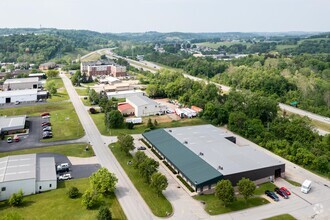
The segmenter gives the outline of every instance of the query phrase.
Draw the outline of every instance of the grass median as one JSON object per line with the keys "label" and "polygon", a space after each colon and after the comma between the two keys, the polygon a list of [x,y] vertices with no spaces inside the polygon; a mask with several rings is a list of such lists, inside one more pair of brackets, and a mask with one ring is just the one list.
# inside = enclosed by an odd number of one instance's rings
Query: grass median
{"label": "grass median", "polygon": [[[98,209],[87,210],[81,203],[82,198],[71,199],[67,197],[67,192],[70,187],[73,186],[77,187],[82,194],[89,186],[89,181],[87,177],[83,179],[76,179],[58,183],[58,189],[34,195],[24,197],[23,206],[19,207],[11,207],[4,201],[0,202],[0,211],[1,215],[0,219],[68,219],[73,220],[96,219],[98,213]],[[112,213],[112,219],[127,219],[118,201],[114,195],[103,198],[105,199],[102,205],[109,207]]]}
{"label": "grass median", "polygon": [[161,217],[165,217],[173,213],[173,209],[171,203],[166,199],[164,195],[160,195],[150,187],[150,185],[146,183],[144,178],[141,175],[137,169],[133,168],[133,166],[127,164],[128,161],[132,161],[132,156],[128,156],[122,151],[119,148],[116,144],[109,145],[109,147],[128,176],[147,204],[150,208],[154,215]]}
{"label": "grass median", "polygon": [[283,215],[279,215],[265,219],[263,220],[296,220],[296,218],[295,218],[289,214],[281,214]]}
{"label": "grass median", "polygon": [[[3,157],[13,155],[29,154],[38,153],[54,153],[61,154],[66,156],[79,157],[90,157],[94,156],[94,153],[92,148],[89,144],[85,143],[80,143],[76,144],[72,144],[60,145],[46,147],[34,148],[27,149],[8,152],[2,152],[0,153],[0,157]],[[85,146],[89,146],[89,150],[85,151]]]}

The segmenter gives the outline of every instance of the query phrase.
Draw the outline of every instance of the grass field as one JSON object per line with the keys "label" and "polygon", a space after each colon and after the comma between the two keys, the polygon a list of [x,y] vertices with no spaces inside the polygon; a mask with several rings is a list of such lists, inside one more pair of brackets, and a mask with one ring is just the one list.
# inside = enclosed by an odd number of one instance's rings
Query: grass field
{"label": "grass field", "polygon": [[[143,120],[144,122],[143,124],[135,125],[133,129],[128,129],[124,128],[120,129],[110,129],[110,131],[107,131],[104,121],[104,113],[100,113],[96,114],[91,114],[91,116],[94,122],[102,135],[111,136],[117,135],[125,133],[126,134],[140,134],[144,132],[147,128],[147,122],[148,118],[146,116]],[[159,122],[157,128],[164,128],[177,127],[188,126],[197,125],[208,124],[208,122],[200,118],[193,118],[191,119],[182,119],[177,121],[163,122]]]}
{"label": "grass field", "polygon": [[80,60],[82,61],[80,62],[87,62],[96,61],[100,59],[101,55],[99,55],[99,54],[95,52],[85,58]]}
{"label": "grass field", "polygon": [[295,181],[289,179],[285,179],[286,181],[290,183],[290,184],[294,186],[301,187],[301,184]]}
{"label": "grass field", "polygon": [[[69,187],[76,186],[82,194],[89,186],[89,182],[88,177],[84,179],[77,179],[58,183],[58,189],[34,195],[24,197],[24,202],[22,207],[11,207],[5,202],[0,202],[0,219],[41,219],[39,220],[48,219],[68,219],[73,220],[96,219],[98,209],[88,210],[82,206],[81,202],[82,198],[72,199],[68,198],[67,193]],[[118,201],[114,195],[103,198],[105,199],[102,205],[109,207],[112,213],[113,219],[127,219]]]}
{"label": "grass field", "polygon": [[277,186],[270,182],[266,182],[268,183],[264,183],[258,186],[257,187],[255,191],[255,195],[263,195],[267,189],[268,190],[274,191],[274,190]]}
{"label": "grass field", "polygon": [[207,195],[201,195],[193,197],[197,200],[206,202],[205,203],[205,210],[208,214],[212,215],[216,215],[245,209],[262,205],[269,203],[266,199],[260,197],[256,197],[250,198],[246,201],[245,202],[244,198],[238,197],[236,201],[229,205],[225,206],[223,204],[214,194],[211,194]]}
{"label": "grass field", "polygon": [[20,115],[39,116],[43,112],[50,112],[51,116],[52,129],[53,134],[53,138],[49,139],[41,140],[44,142],[50,142],[58,140],[65,140],[76,139],[84,136],[84,131],[76,113],[72,104],[70,103],[53,103],[49,104],[45,104],[32,106],[28,106],[15,108],[0,109],[0,115],[9,115],[7,116],[16,115]]}
{"label": "grass field", "polygon": [[[0,157],[3,157],[13,155],[27,154],[40,153],[54,153],[61,154],[66,156],[79,157],[90,157],[94,156],[94,153],[92,148],[89,144],[85,143],[81,143],[77,144],[73,144],[61,145],[46,147],[37,148],[33,148],[8,152],[2,152],[0,153]],[[85,146],[89,146],[89,150],[85,151]]]}
{"label": "grass field", "polygon": [[269,218],[263,220],[296,220],[296,218],[295,218],[289,214],[283,214],[281,215],[276,216]]}
{"label": "grass field", "polygon": [[155,215],[159,217],[164,217],[171,214],[173,211],[173,209],[170,202],[162,195],[159,196],[150,186],[150,185],[146,183],[144,179],[140,174],[137,169],[133,168],[133,166],[127,164],[127,162],[132,160],[132,156],[128,156],[122,151],[119,148],[115,143],[109,147],[128,176],[145,201],[148,205],[153,213]]}
{"label": "grass field", "polygon": [[83,87],[75,87],[75,89],[79,96],[87,96],[88,94],[87,93],[87,89]]}
{"label": "grass field", "polygon": [[47,99],[47,102],[57,102],[67,100],[69,99],[69,97],[63,83],[62,79],[58,77],[59,78],[55,78],[47,80],[47,82],[52,81],[54,81],[56,85],[57,90],[57,94],[51,96],[51,98]]}

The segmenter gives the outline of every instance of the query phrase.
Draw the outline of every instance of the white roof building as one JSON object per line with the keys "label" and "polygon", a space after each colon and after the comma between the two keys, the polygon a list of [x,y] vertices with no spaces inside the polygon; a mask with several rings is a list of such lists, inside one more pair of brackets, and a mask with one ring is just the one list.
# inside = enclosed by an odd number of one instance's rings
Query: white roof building
{"label": "white roof building", "polygon": [[143,96],[144,94],[144,92],[140,90],[130,90],[126,91],[122,91],[112,92],[108,92],[106,93],[108,98],[108,99],[115,98],[126,98],[128,97],[137,95],[138,96]]}
{"label": "white roof building", "polygon": [[0,158],[0,200],[5,200],[9,198],[13,193],[17,193],[21,189],[25,195],[29,195],[48,190],[56,189],[57,185],[57,179],[55,167],[55,161],[54,157],[41,157],[35,154],[28,154],[24,155],[9,156]]}
{"label": "white roof building", "polygon": [[155,115],[161,113],[163,113],[166,109],[166,107],[161,105],[153,100],[147,97],[147,96],[134,95],[126,98],[126,102],[133,106],[135,110],[135,116],[137,117]]}
{"label": "white roof building", "polygon": [[3,132],[8,132],[16,130],[24,129],[25,126],[26,116],[3,116],[5,117],[0,117],[0,133]]}

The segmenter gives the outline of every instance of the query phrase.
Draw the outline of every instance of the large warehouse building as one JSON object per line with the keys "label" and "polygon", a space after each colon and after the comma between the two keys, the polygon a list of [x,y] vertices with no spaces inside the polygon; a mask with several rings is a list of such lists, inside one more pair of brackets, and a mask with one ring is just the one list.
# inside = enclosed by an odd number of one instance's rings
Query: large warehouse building
{"label": "large warehouse building", "polygon": [[29,78],[20,78],[8,79],[4,82],[3,86],[3,90],[19,90],[32,89],[36,89],[40,88],[41,84],[41,82],[39,82],[39,78],[37,77],[31,77]]}
{"label": "large warehouse building", "polygon": [[46,91],[38,91],[38,89],[28,89],[24,90],[18,90],[6,91],[0,92],[0,104],[10,103],[21,102],[31,102],[36,101],[40,99],[44,99],[48,98],[48,92]]}
{"label": "large warehouse building", "polygon": [[146,116],[155,115],[159,113],[164,112],[166,109],[166,107],[161,105],[155,101],[145,96],[138,95],[134,95],[126,98],[126,102],[133,106],[135,110],[135,116],[137,117]]}
{"label": "large warehouse building", "polygon": [[258,184],[269,181],[272,178],[284,176],[285,168],[284,163],[250,146],[240,146],[235,144],[236,138],[227,134],[224,130],[215,127],[211,125],[203,125],[199,126],[195,126],[165,129],[159,129],[144,133],[143,136],[150,145],[163,156],[166,161],[198,192],[202,192],[213,189],[218,181],[222,179],[229,179],[235,186],[242,177],[248,178]]}
{"label": "large warehouse building", "polygon": [[57,188],[57,178],[55,168],[55,162],[54,157],[40,157],[35,154],[29,154],[25,155],[9,156],[0,158],[0,201],[8,199],[13,193],[17,193],[21,188],[25,196],[33,194],[40,192],[51,190]]}

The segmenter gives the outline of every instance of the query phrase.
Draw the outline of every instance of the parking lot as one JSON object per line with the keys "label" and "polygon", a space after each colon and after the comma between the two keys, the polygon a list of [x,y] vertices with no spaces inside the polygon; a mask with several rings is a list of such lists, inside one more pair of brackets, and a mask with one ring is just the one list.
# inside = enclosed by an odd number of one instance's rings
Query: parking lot
{"label": "parking lot", "polygon": [[85,178],[89,177],[92,173],[96,172],[99,168],[101,168],[100,164],[96,161],[90,158],[86,158],[80,159],[79,157],[78,162],[76,158],[69,158],[66,156],[58,154],[52,153],[40,153],[39,152],[38,157],[54,157],[56,165],[57,164],[68,163],[70,166],[70,171],[67,173],[70,173],[72,178]]}
{"label": "parking lot", "polygon": [[0,141],[1,146],[0,151],[6,151],[6,149],[15,150],[19,150],[29,148],[44,146],[46,144],[40,142],[40,139],[42,139],[42,130],[41,123],[45,121],[49,121],[49,119],[43,119],[39,116],[35,116],[33,117],[29,117],[25,120],[28,122],[29,126],[29,130],[28,134],[20,135],[19,134],[20,141],[18,142],[7,143],[6,139]]}

